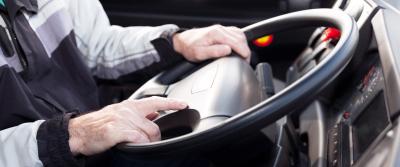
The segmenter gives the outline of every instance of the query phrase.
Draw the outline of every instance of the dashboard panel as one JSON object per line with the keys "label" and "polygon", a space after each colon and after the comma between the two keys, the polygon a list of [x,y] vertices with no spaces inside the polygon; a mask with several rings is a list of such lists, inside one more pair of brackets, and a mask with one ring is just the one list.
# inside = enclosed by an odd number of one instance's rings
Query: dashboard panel
{"label": "dashboard panel", "polygon": [[[371,30],[372,38],[370,42],[360,41],[369,44],[368,49],[363,53],[356,53],[355,59],[359,59],[361,63],[355,66],[354,73],[350,74],[344,81],[342,89],[337,89],[334,91],[344,91],[334,98],[334,104],[330,109],[332,126],[328,126],[328,146],[327,153],[328,166],[394,166],[397,153],[399,148],[396,148],[394,137],[397,130],[399,110],[400,106],[398,102],[399,98],[399,81],[398,58],[398,54],[399,34],[397,30],[400,25],[397,21],[399,17],[400,1],[392,0],[376,0],[376,1],[364,0],[364,4],[377,7],[374,12],[365,15],[365,11],[372,11],[364,8],[357,22],[360,23],[360,19],[364,23],[359,25],[361,34],[369,34],[361,31],[366,25],[373,28]],[[366,16],[370,17],[367,20],[362,18]],[[351,3],[355,1],[347,1]]]}
{"label": "dashboard panel", "polygon": [[388,111],[387,111],[383,92],[381,91],[372,101],[369,105],[358,117],[352,124],[353,139],[354,151],[353,157],[355,157],[354,160],[358,160],[358,157],[364,153],[373,142],[381,133],[385,132],[385,129],[390,126],[390,121],[388,115]]}
{"label": "dashboard panel", "polygon": [[[309,145],[307,152],[312,167],[326,157],[326,163],[318,163],[318,166],[330,166],[334,167],[341,166],[364,166],[400,166],[400,132],[398,116],[400,115],[400,51],[399,47],[400,41],[399,25],[400,7],[400,1],[396,0],[346,0],[335,6],[351,15],[357,22],[360,34],[359,45],[351,63],[332,87],[323,93],[315,103],[322,104],[321,107],[307,108],[300,117],[300,134]],[[289,83],[294,81],[300,76],[316,65],[321,58],[334,47],[334,43],[328,44],[318,41],[326,28],[322,27],[316,30],[310,39],[308,46],[291,67],[288,72],[287,79]],[[309,121],[313,119],[314,123],[310,125]],[[309,109],[315,113],[310,115]]]}
{"label": "dashboard panel", "polygon": [[352,77],[354,80],[349,82],[349,87],[343,90],[344,94],[337,99],[333,108],[334,111],[338,116],[333,128],[328,131],[328,160],[329,166],[349,166],[357,162],[363,154],[375,144],[383,134],[384,135],[391,126],[390,114],[387,108],[387,103],[385,97],[385,88],[384,76],[381,64],[379,60],[378,54],[373,54],[366,60],[370,60],[359,68],[359,72]]}

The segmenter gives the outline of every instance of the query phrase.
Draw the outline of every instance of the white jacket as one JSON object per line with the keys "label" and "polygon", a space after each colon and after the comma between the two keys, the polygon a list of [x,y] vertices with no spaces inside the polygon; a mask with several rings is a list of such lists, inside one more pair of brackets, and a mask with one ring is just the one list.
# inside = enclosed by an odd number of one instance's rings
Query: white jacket
{"label": "white jacket", "polygon": [[[49,57],[62,41],[63,38],[74,31],[76,37],[76,41],[79,49],[84,55],[83,59],[90,68],[93,75],[103,78],[114,79],[120,76],[143,68],[161,60],[150,41],[161,36],[163,34],[171,34],[177,31],[178,27],[174,25],[165,25],[157,27],[123,27],[111,25],[107,16],[102,6],[98,0],[38,0],[38,14],[33,14],[28,12],[24,12],[25,17],[44,45]],[[39,167],[43,165],[38,156],[38,150],[36,136],[38,129],[45,120],[40,120],[35,122],[22,124],[21,125],[0,131],[0,167]],[[62,29],[52,29],[52,24],[63,24]],[[56,38],[51,35],[57,34]],[[0,59],[0,67],[2,62]],[[5,60],[3,64],[7,63]],[[18,67],[21,65],[14,65]]]}

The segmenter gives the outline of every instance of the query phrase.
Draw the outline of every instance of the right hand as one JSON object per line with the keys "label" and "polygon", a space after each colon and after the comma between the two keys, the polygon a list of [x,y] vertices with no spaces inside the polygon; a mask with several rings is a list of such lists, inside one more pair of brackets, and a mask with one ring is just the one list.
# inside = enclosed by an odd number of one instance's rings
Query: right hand
{"label": "right hand", "polygon": [[157,111],[168,110],[180,110],[186,108],[188,104],[176,100],[157,97],[148,98],[139,100],[126,100],[117,104],[110,105],[96,112],[93,112],[70,120],[68,129],[70,136],[69,143],[71,151],[74,155],[82,154],[88,156],[103,152],[117,144],[122,142],[143,143],[151,142],[160,140],[161,136],[158,126],[150,120],[157,116]]}
{"label": "right hand", "polygon": [[227,27],[219,25],[214,25],[207,27],[203,28],[199,28],[193,29],[178,33],[173,36],[173,46],[176,51],[184,56],[188,60],[194,62],[198,62],[209,59],[213,58],[217,58],[229,55],[233,50],[245,59],[249,61],[250,60],[251,52],[247,42],[246,36],[242,30],[236,27]]}

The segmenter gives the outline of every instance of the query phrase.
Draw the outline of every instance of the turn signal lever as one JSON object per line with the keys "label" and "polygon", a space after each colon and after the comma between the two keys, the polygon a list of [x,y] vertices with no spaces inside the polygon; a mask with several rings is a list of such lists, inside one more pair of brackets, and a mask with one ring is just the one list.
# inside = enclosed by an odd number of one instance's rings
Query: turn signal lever
{"label": "turn signal lever", "polygon": [[269,97],[271,97],[275,94],[275,90],[273,80],[272,68],[271,67],[268,63],[261,63],[256,66],[256,74],[257,78],[259,81],[262,88],[264,94],[263,97],[265,99]]}

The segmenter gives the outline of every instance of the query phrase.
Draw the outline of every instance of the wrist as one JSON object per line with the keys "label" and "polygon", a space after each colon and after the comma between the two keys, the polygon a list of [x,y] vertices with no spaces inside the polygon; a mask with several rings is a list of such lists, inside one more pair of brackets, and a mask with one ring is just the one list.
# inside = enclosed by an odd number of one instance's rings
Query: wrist
{"label": "wrist", "polygon": [[68,143],[69,141],[70,150],[73,156],[77,156],[77,155],[81,154],[80,150],[82,143],[80,139],[77,131],[80,128],[76,127],[79,125],[75,122],[77,121],[76,118],[75,119],[71,119],[68,124],[69,139]]}
{"label": "wrist", "polygon": [[182,54],[182,48],[181,50],[182,46],[181,48],[181,42],[179,37],[180,33],[176,33],[172,35],[172,44],[175,51],[181,54]]}
{"label": "wrist", "polygon": [[[48,120],[42,123],[37,133],[37,138],[39,158],[42,162],[44,166],[60,166],[61,163],[65,166],[78,166],[84,164],[84,159],[73,155],[71,151],[69,140],[69,121],[77,114],[74,112],[72,113],[67,113],[63,115],[58,116]],[[75,146],[74,146],[74,148],[80,148]]]}
{"label": "wrist", "polygon": [[180,34],[186,31],[188,29],[181,28],[180,29],[171,35],[169,39],[171,44],[172,44],[173,49],[177,52],[177,53],[182,54],[182,44]]}

